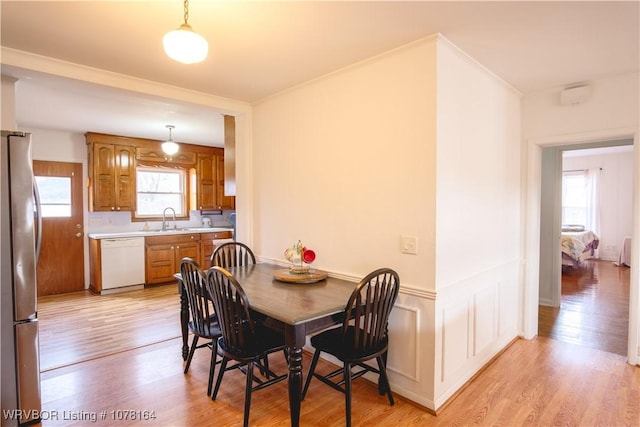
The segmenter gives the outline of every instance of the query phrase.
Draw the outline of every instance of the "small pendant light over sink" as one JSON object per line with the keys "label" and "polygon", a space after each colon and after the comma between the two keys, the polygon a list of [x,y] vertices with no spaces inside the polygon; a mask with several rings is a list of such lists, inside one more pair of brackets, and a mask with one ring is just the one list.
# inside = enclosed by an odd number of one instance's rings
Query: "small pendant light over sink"
{"label": "small pendant light over sink", "polygon": [[206,57],[208,53],[208,43],[202,36],[194,32],[188,22],[188,0],[184,0],[184,23],[177,29],[169,32],[164,36],[163,41],[164,50],[169,57],[179,62],[186,64],[191,64],[203,61]]}
{"label": "small pendant light over sink", "polygon": [[166,126],[169,130],[169,139],[166,141],[162,143],[162,149],[166,154],[171,156],[172,155],[176,154],[179,150],[179,145],[176,143],[172,141],[172,129],[176,126],[170,125],[166,125]]}

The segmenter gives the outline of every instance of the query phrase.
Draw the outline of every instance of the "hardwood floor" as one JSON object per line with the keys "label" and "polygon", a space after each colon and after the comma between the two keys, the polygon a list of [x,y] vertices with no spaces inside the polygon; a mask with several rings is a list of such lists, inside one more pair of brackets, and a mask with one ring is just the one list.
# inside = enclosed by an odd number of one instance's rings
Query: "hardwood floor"
{"label": "hardwood floor", "polygon": [[539,335],[570,343],[611,352],[622,355],[627,355],[630,283],[630,268],[615,266],[611,261],[589,260],[584,268],[564,270],[562,277],[562,296],[560,309],[544,306],[539,306]]}
{"label": "hardwood floor", "polygon": [[[517,340],[490,364],[435,416],[397,395],[395,406],[389,406],[385,396],[380,396],[375,385],[363,379],[355,380],[353,388],[353,425],[403,426],[500,425],[577,425],[640,426],[640,368],[628,365],[625,358],[619,355],[541,337],[531,340]],[[43,421],[44,426],[128,425],[161,426],[240,425],[243,417],[244,378],[239,371],[231,371],[226,375],[218,399],[212,402],[206,395],[209,355],[206,349],[197,350],[188,375],[182,374],[181,338],[172,338],[126,350],[120,350],[46,371],[41,374],[43,409],[50,419]],[[301,426],[344,426],[344,395],[314,380],[302,405]],[[289,426],[287,383],[283,382],[253,394],[251,409],[251,426]],[[162,321],[178,324],[176,295],[164,288],[153,288],[142,291],[132,303],[134,314],[143,311],[140,307],[152,307],[154,312],[176,311]],[[57,344],[41,342],[42,352],[50,351],[59,353],[55,358],[63,361],[65,352],[73,358],[80,352],[93,353],[83,347],[105,346],[80,334],[62,335],[49,334],[45,340],[60,340]],[[93,326],[116,341],[118,335],[137,336],[130,329],[141,328],[139,320],[128,323],[106,314],[115,311],[103,306],[101,320]],[[58,309],[56,316],[43,319],[43,323],[54,322],[58,330],[65,330],[64,319],[73,319],[79,303],[64,304],[64,296],[58,296],[67,310]],[[287,369],[283,357],[271,357],[271,367],[280,372]],[[90,299],[101,304],[103,297],[81,298],[85,310],[90,310]],[[120,305],[116,318],[127,318],[125,307]],[[333,367],[321,360],[319,372]],[[310,355],[304,353],[304,367],[309,367]],[[147,414],[154,419],[130,419]],[[42,304],[56,305],[56,301],[48,300]],[[111,321],[117,326],[106,332]],[[138,335],[145,336],[145,330],[138,330]],[[116,304],[121,300],[108,298]]]}
{"label": "hardwood floor", "polygon": [[177,285],[166,285],[153,288],[99,296],[86,291],[39,297],[38,304],[40,351],[40,366],[43,371],[100,357],[178,337],[181,335],[179,321],[179,298]]}

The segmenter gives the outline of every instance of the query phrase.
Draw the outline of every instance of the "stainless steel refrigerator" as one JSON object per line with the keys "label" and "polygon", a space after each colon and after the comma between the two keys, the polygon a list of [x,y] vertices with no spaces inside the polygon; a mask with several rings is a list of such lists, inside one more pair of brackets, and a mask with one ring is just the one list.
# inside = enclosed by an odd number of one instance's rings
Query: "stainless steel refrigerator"
{"label": "stainless steel refrigerator", "polygon": [[1,261],[0,280],[0,297],[1,335],[0,339],[1,385],[1,426],[9,426],[31,424],[40,421],[41,410],[36,273],[41,226],[39,202],[33,172],[31,152],[31,133],[1,131],[0,147],[0,257]]}

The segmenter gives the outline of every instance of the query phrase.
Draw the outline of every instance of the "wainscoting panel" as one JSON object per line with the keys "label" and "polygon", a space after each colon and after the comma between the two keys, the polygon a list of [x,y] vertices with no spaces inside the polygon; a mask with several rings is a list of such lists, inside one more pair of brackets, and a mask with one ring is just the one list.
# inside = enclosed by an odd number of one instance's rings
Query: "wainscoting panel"
{"label": "wainscoting panel", "polygon": [[436,409],[444,403],[494,356],[516,337],[517,325],[516,312],[518,304],[519,262],[515,260],[482,272],[474,276],[438,289],[436,299],[436,326],[435,337],[436,353],[434,395],[433,403]]}
{"label": "wainscoting panel", "polygon": [[447,378],[454,375],[459,369],[465,365],[470,355],[471,336],[470,331],[470,314],[469,300],[465,298],[455,301],[451,301],[441,312],[441,325],[443,325],[442,334],[442,353],[441,358],[442,362],[441,381],[445,382]]}
{"label": "wainscoting panel", "polygon": [[488,286],[478,291],[473,297],[474,327],[473,334],[473,356],[477,356],[481,352],[487,348],[496,339],[498,320],[498,312],[496,308],[498,297],[495,286]]}
{"label": "wainscoting panel", "polygon": [[403,376],[414,381],[418,381],[420,369],[419,364],[420,347],[417,339],[418,335],[420,315],[417,308],[396,304],[391,313],[389,324],[389,347],[387,369],[391,375],[392,372]]}

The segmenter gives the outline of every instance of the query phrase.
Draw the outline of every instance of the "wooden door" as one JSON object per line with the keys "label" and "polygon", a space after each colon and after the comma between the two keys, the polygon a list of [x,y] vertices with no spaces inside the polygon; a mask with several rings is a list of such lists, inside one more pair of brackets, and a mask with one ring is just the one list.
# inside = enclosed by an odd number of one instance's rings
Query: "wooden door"
{"label": "wooden door", "polygon": [[39,161],[34,161],[33,165],[40,196],[43,216],[42,223],[42,241],[40,255],[37,267],[37,284],[39,296],[69,292],[84,289],[84,239],[82,185],[82,163],[70,163]]}

